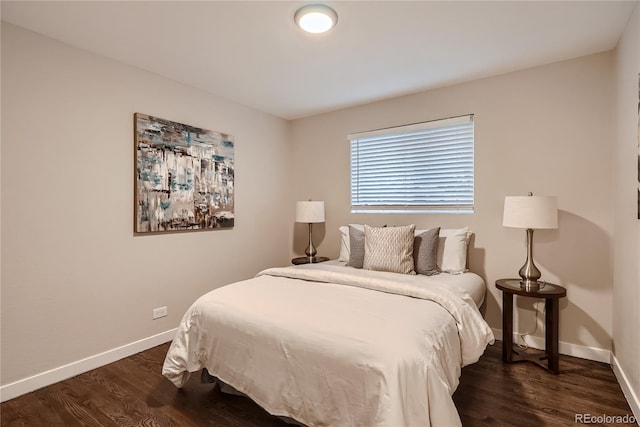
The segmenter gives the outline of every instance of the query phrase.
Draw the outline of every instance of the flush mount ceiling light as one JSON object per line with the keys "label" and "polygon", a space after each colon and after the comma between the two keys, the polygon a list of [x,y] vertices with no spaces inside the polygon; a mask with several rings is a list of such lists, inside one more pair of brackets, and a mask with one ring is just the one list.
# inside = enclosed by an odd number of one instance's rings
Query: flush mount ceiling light
{"label": "flush mount ceiling light", "polygon": [[297,10],[294,16],[294,19],[297,25],[307,32],[316,34],[326,32],[335,26],[338,18],[336,12],[331,8],[325,5],[306,5]]}

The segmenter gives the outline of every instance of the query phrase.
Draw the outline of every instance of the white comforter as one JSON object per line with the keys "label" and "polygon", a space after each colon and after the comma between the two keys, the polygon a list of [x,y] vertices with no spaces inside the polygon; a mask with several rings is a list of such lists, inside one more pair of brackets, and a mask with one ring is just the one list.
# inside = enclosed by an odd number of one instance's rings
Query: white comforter
{"label": "white comforter", "polygon": [[178,387],[184,386],[191,373],[205,368],[213,375],[247,395],[272,414],[289,417],[311,426],[399,426],[460,425],[460,420],[451,397],[457,386],[462,366],[475,362],[493,340],[493,334],[467,293],[434,282],[427,276],[374,272],[333,265],[313,264],[309,265],[264,270],[255,278],[216,289],[199,298],[183,317],[165,360],[162,373]]}

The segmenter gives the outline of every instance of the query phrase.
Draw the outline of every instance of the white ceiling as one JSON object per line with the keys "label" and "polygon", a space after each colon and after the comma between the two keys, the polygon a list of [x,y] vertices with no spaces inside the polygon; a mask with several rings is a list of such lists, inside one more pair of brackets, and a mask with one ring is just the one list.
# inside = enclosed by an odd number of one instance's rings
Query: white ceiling
{"label": "white ceiling", "polygon": [[196,87],[219,96],[288,119],[293,119],[355,105],[604,51],[614,48],[637,1],[511,1],[507,2],[467,1],[338,1],[322,2],[334,8],[339,16],[338,25],[325,35],[306,35],[293,24],[293,16],[297,8],[311,1],[193,1],[69,1],[3,1],[0,6],[3,20],[76,46]]}

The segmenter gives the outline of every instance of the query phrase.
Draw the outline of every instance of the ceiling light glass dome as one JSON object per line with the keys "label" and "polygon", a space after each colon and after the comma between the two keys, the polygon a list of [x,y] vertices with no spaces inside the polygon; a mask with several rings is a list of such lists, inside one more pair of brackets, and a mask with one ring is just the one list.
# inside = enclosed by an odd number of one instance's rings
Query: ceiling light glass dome
{"label": "ceiling light glass dome", "polygon": [[326,32],[335,26],[337,22],[337,14],[333,9],[325,5],[306,5],[297,10],[295,14],[294,19],[297,25],[307,32],[316,34]]}

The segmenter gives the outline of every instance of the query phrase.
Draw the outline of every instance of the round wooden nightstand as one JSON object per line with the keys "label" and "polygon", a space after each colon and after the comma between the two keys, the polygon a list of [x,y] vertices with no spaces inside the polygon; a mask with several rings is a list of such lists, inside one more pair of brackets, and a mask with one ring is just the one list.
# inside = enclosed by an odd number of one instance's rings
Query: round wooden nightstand
{"label": "round wooden nightstand", "polygon": [[325,257],[316,257],[312,258],[305,256],[301,257],[295,258],[291,260],[292,264],[296,265],[313,263],[317,263],[324,262],[329,260],[329,258]]}
{"label": "round wooden nightstand", "polygon": [[[509,363],[528,361],[535,363],[555,374],[559,373],[559,299],[566,296],[566,289],[562,286],[546,282],[535,282],[531,285],[524,285],[521,279],[498,279],[494,285],[503,292],[503,336],[502,357],[504,362]],[[545,350],[532,353],[522,351],[513,345],[513,295],[535,298],[545,298]],[[540,363],[547,358],[547,365]]]}

